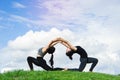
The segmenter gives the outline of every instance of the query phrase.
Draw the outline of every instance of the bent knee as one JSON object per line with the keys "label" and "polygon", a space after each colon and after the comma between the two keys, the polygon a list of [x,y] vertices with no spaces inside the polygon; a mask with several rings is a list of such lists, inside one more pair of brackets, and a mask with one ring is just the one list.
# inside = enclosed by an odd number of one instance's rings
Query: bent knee
{"label": "bent knee", "polygon": [[28,56],[27,59],[27,61],[30,61],[32,57]]}
{"label": "bent knee", "polygon": [[98,63],[98,59],[95,59],[95,63]]}

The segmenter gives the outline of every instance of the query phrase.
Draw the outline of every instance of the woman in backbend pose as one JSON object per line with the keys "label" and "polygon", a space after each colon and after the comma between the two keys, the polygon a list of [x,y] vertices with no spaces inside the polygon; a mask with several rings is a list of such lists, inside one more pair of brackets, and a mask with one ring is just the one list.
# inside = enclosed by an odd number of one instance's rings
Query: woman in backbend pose
{"label": "woman in backbend pose", "polygon": [[[80,46],[75,46],[71,45],[68,41],[63,39],[64,38],[59,38],[59,39],[63,45],[67,47],[66,54],[72,61],[72,55],[76,53],[80,55],[80,63],[81,61],[79,68],[78,69],[74,68],[76,69],[68,69],[68,70],[82,71],[83,71],[87,63],[92,63],[91,68],[88,70],[92,72],[94,68],[98,62],[98,59],[97,58],[89,57],[88,56],[87,52]],[[66,70],[67,70],[67,69],[66,69]]]}
{"label": "woman in backbend pose", "polygon": [[[41,67],[46,70],[48,71],[49,70],[53,70],[53,54],[55,50],[55,49],[54,45],[58,43],[58,40],[57,39],[53,40],[46,46],[39,49],[37,54],[37,58],[29,57],[31,56],[27,57],[27,61],[31,71],[32,69],[33,71],[33,64],[34,64]],[[51,54],[51,58],[50,61],[51,67],[47,65],[45,60],[43,58],[47,53]]]}

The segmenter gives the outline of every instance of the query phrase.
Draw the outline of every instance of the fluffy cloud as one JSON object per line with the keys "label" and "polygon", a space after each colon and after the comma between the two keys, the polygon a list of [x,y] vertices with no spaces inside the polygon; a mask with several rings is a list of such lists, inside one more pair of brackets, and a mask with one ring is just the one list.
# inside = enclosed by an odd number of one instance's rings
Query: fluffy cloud
{"label": "fluffy cloud", "polygon": [[[62,36],[64,33],[64,35],[67,39],[68,35],[69,34],[69,35],[73,35],[72,32],[68,31],[70,30],[65,30],[61,32],[61,31],[58,30],[53,28],[54,29],[52,29],[48,32],[43,31],[39,32],[35,31],[37,32],[30,31],[25,34],[25,35],[17,37],[15,40],[11,41],[8,42],[8,45],[6,49],[5,47],[2,51],[1,49],[1,53],[5,53],[0,55],[4,57],[2,57],[0,62],[2,66],[1,67],[1,68],[8,67],[8,66],[13,68],[17,68],[21,69],[21,68],[25,69],[27,67],[26,63],[27,65],[26,60],[27,56],[31,55],[32,56],[36,56],[37,50],[41,47],[47,45],[48,42],[52,39],[58,36]],[[67,34],[65,33],[69,33]],[[17,66],[18,65],[20,66]]]}
{"label": "fluffy cloud", "polygon": [[[78,34],[67,29],[61,31],[55,28],[50,29],[52,30],[45,32],[47,31],[34,31],[36,32],[30,31],[25,34],[26,35],[20,36],[18,37],[14,40],[9,41],[8,44],[7,48],[4,49],[0,51],[1,53],[5,53],[4,54],[0,54],[1,57],[2,55],[2,58],[0,58],[0,63],[1,67],[0,68],[3,72],[3,69],[7,68],[12,69],[21,69],[28,70],[29,68],[26,61],[27,56],[31,56],[35,57],[38,49],[43,46],[47,45],[48,42],[56,37],[62,37],[66,39],[72,43],[74,45],[80,45],[84,48],[85,48],[88,53],[89,56],[95,57],[99,59],[99,62],[95,69],[95,72],[101,72],[114,74],[119,73],[119,70],[115,70],[119,67],[118,63],[120,60],[119,52],[118,50],[120,49],[114,49],[115,46],[111,47],[112,45],[112,44],[108,42],[110,41],[106,42],[106,37],[105,40],[104,38],[105,42],[96,37],[97,34],[87,34],[79,33],[79,35],[76,35]],[[78,55],[74,55],[73,60],[74,61],[69,60],[67,56],[66,58],[65,51],[66,48],[63,45],[59,44],[58,44],[54,47],[56,47],[56,51],[54,55],[55,67],[61,67],[78,68],[79,64],[79,59]],[[45,58],[48,63],[50,56],[48,53],[45,57]],[[90,65],[88,65],[85,70],[86,71],[89,69]],[[41,68],[34,66],[36,71],[36,69],[41,69]],[[104,37],[104,35],[99,36],[98,34],[99,37]],[[113,43],[116,41],[112,40]],[[92,36],[95,35],[94,37]],[[108,37],[109,39],[109,36]]]}

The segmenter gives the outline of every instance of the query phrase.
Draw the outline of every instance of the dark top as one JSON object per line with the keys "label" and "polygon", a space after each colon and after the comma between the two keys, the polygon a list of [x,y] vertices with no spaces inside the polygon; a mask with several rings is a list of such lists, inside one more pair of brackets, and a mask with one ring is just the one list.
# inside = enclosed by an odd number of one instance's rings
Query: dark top
{"label": "dark top", "polygon": [[78,49],[75,51],[71,51],[74,53],[78,53],[81,57],[82,58],[87,58],[88,57],[87,53],[83,48],[79,46],[74,46]]}

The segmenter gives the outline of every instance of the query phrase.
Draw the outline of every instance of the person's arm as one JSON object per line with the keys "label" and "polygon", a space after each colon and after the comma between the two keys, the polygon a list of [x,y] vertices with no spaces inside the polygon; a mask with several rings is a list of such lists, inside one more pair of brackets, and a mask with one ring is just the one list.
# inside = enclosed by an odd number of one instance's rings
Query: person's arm
{"label": "person's arm", "polygon": [[53,45],[57,45],[56,44],[61,42],[60,39],[61,38],[56,38],[50,42],[47,46],[50,47],[55,46]]}
{"label": "person's arm", "polygon": [[66,47],[70,49],[71,49],[69,45],[64,42],[61,41],[60,43],[62,44]]}
{"label": "person's arm", "polygon": [[47,51],[47,49],[57,44],[58,43],[59,43],[58,39],[57,38],[49,42],[47,46],[44,47],[42,51],[45,52]]}
{"label": "person's arm", "polygon": [[70,48],[72,50],[76,51],[78,49],[76,47],[71,44],[71,43],[66,40],[62,38],[60,38],[61,43],[68,48]]}
{"label": "person's arm", "polygon": [[50,48],[51,47],[57,44],[58,43],[60,43],[60,41],[55,41],[57,42],[52,42],[54,43],[50,44]]}

